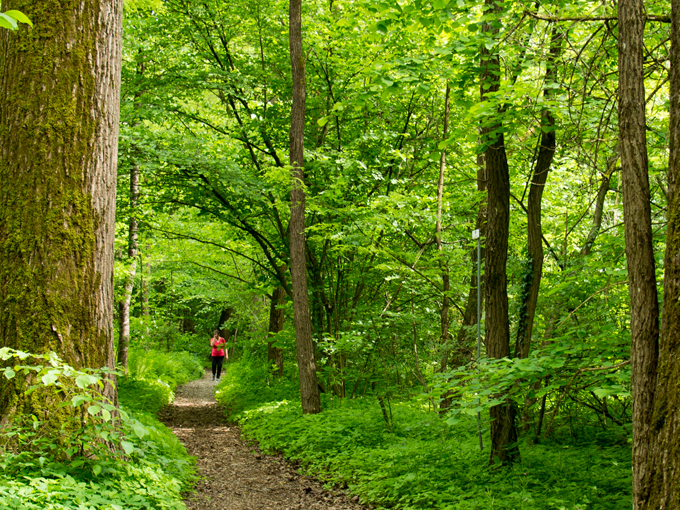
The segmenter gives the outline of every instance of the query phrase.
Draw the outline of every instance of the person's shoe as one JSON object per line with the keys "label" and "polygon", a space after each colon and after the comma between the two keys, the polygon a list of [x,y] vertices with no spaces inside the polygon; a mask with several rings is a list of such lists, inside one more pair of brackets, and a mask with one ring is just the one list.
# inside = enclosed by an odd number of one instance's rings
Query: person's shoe
{"label": "person's shoe", "polygon": [[216,380],[217,384],[218,383],[220,382],[220,378],[218,377]]}
{"label": "person's shoe", "polygon": [[215,377],[213,374],[212,379],[212,381],[215,382]]}

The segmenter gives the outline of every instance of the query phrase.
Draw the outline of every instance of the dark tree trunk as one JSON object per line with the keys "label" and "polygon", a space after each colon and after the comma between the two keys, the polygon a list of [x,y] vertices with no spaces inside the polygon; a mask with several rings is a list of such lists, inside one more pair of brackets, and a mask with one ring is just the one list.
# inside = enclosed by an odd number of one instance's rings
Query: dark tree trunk
{"label": "dark tree trunk", "polygon": [[305,245],[305,232],[304,144],[305,102],[306,98],[305,57],[302,50],[302,19],[301,14],[302,0],[289,0],[289,41],[293,83],[293,100],[291,116],[290,143],[290,158],[292,185],[291,193],[290,242],[290,259],[294,315],[302,408],[304,413],[311,414],[321,412],[319,388],[316,371],[307,284]]}
{"label": "dark tree trunk", "polygon": [[[486,347],[488,356],[495,358],[502,358],[510,356],[507,281],[506,269],[509,231],[509,202],[510,194],[509,171],[502,130],[501,109],[497,107],[498,113],[496,117],[484,122],[481,129],[481,140],[484,147],[488,195],[488,211],[485,258],[485,277],[484,282],[486,297],[485,315],[486,319]],[[513,403],[507,402],[491,408],[491,446],[490,463],[508,464],[518,460],[517,433],[515,422],[515,408]],[[497,48],[491,53],[484,45],[481,50],[481,68],[480,85],[482,102],[489,100],[489,95],[498,91],[500,87],[500,63]],[[487,15],[500,16],[502,2],[493,0],[485,0],[485,10]],[[487,21],[483,26],[482,31],[496,35],[499,31]],[[495,26],[499,23],[494,19]]]}
{"label": "dark tree trunk", "polygon": [[[18,32],[0,31],[0,227],[0,345],[37,353],[55,351],[74,368],[114,366],[113,331],[113,267],[116,172],[122,33],[122,1],[42,1],[17,0],[3,2],[3,9],[16,9],[25,13],[34,23],[32,30],[23,25]],[[18,377],[10,381],[0,379],[0,421],[7,420],[13,412],[34,413],[42,418],[48,408],[45,401],[36,409],[31,399],[20,399],[21,383]],[[109,384],[105,394],[115,402],[115,387]]]}
{"label": "dark tree trunk", "polygon": [[[541,218],[542,196],[554,155],[556,142],[555,125],[555,118],[547,107],[541,114],[541,133],[539,150],[532,174],[528,199],[527,214],[528,259],[524,285],[522,291],[522,300],[518,314],[519,320],[515,346],[515,356],[521,358],[527,358],[530,351],[533,326],[542,276],[543,259],[544,261]],[[561,52],[562,42],[562,29],[554,23],[552,33],[549,54],[546,64],[544,97],[547,103],[551,100],[553,93],[552,85],[555,81],[556,75],[556,60]]]}
{"label": "dark tree trunk", "polygon": [[232,331],[228,328],[227,324],[234,312],[234,308],[230,307],[221,311],[220,317],[217,324],[216,329],[218,329],[220,333],[220,336],[224,338],[228,342],[230,339]]}
{"label": "dark tree trunk", "polygon": [[668,180],[668,218],[664,272],[664,294],[658,372],[655,396],[655,403],[651,424],[652,442],[645,469],[638,468],[635,472],[647,476],[641,480],[643,486],[636,500],[640,501],[639,509],[652,510],[660,509],[667,510],[680,508],[680,414],[678,410],[680,406],[680,335],[680,0],[671,0],[670,103],[670,150]]}
{"label": "dark tree trunk", "polygon": [[652,235],[645,124],[645,101],[643,67],[643,43],[645,16],[642,0],[618,0],[619,36],[619,55],[618,59],[619,75],[619,139],[621,158],[626,254],[629,279],[629,290],[631,310],[631,373],[633,389],[633,496],[634,508],[645,508],[642,499],[646,480],[650,475],[647,469],[653,439],[650,428],[654,401],[658,354],[659,316]]}
{"label": "dark tree trunk", "polygon": [[[282,308],[286,295],[286,290],[280,286],[273,289],[270,307],[268,334],[270,337],[282,331],[284,323],[284,309]],[[283,349],[273,346],[273,342],[268,341],[268,361],[277,367],[276,375],[281,378],[284,374],[283,369]]]}

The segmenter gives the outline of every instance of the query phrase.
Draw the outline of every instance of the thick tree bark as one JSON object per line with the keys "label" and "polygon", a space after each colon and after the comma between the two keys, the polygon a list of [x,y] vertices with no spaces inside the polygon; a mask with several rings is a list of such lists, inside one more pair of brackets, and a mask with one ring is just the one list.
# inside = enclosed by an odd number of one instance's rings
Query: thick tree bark
{"label": "thick tree bark", "polygon": [[[0,31],[0,259],[0,345],[37,353],[54,351],[74,367],[114,367],[113,332],[113,263],[116,172],[122,33],[122,1],[42,1],[16,0],[3,3],[3,8],[21,10],[34,22],[34,28],[22,27],[18,32]],[[0,421],[8,419],[13,412],[32,412],[41,417],[46,413],[45,401],[35,409],[30,399],[20,400],[23,382],[0,380]],[[108,385],[107,396],[115,401],[115,387]]]}
{"label": "thick tree bark", "polygon": [[[486,320],[486,348],[488,356],[495,358],[502,358],[510,356],[507,281],[506,269],[509,231],[509,204],[510,194],[509,171],[502,130],[501,111],[498,107],[498,115],[482,125],[481,136],[484,147],[488,195],[488,217],[487,222],[484,283],[486,296],[485,314]],[[517,435],[514,404],[507,402],[491,408],[491,446],[490,463],[508,464],[518,460]],[[496,48],[492,52],[482,45],[481,54],[480,92],[482,101],[489,101],[489,95],[500,90],[500,61]],[[502,3],[498,0],[485,0],[485,10],[487,14],[500,13]],[[487,21],[483,26],[482,31],[494,35],[499,31]]]}
{"label": "thick tree bark", "polygon": [[[284,302],[287,293],[283,287],[279,286],[273,290],[270,306],[268,336],[270,337],[282,331],[285,317],[283,308],[280,307]],[[283,349],[274,346],[272,341],[268,341],[268,361],[277,367],[276,376],[283,377]]]}
{"label": "thick tree bark", "polygon": [[618,44],[619,90],[619,139],[621,154],[626,253],[628,271],[631,314],[631,372],[633,391],[633,494],[634,508],[645,508],[642,499],[643,489],[649,476],[648,464],[653,438],[650,428],[654,404],[658,354],[659,316],[651,224],[650,195],[645,125],[645,101],[643,67],[643,44],[645,16],[642,0],[618,0],[619,37]]}
{"label": "thick tree bark", "polygon": [[680,406],[680,334],[680,0],[671,0],[670,101],[670,150],[668,180],[668,218],[664,272],[664,295],[657,384],[655,395],[655,404],[651,424],[652,443],[647,467],[643,470],[638,468],[636,472],[647,476],[641,480],[643,487],[635,501],[640,501],[639,508],[647,510],[667,510],[680,508],[680,414],[678,410]]}
{"label": "thick tree bark", "polygon": [[321,411],[319,389],[316,371],[307,285],[305,232],[304,145],[305,102],[306,98],[305,57],[302,50],[302,19],[301,14],[302,0],[289,0],[289,40],[293,82],[293,100],[291,116],[290,143],[290,159],[292,183],[291,195],[290,240],[290,259],[294,316],[302,407],[304,413],[313,414]]}
{"label": "thick tree bark", "polygon": [[[519,321],[515,346],[515,356],[521,358],[527,358],[530,351],[533,326],[542,276],[543,259],[544,261],[541,218],[542,196],[554,155],[556,142],[555,125],[554,117],[549,109],[545,107],[541,116],[541,133],[539,150],[532,174],[528,198],[527,215],[528,260],[524,285],[522,292],[522,302],[518,313]],[[556,76],[556,60],[561,52],[562,42],[562,33],[555,23],[553,26],[549,53],[546,64],[544,97],[546,102],[550,101],[553,95],[552,85]]]}

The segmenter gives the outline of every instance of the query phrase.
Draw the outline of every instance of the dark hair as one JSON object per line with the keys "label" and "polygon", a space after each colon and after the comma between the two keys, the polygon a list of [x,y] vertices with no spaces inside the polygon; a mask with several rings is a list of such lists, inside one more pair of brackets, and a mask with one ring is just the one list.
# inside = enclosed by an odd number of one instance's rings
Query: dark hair
{"label": "dark hair", "polygon": [[213,336],[219,336],[219,330],[214,330],[213,332]]}

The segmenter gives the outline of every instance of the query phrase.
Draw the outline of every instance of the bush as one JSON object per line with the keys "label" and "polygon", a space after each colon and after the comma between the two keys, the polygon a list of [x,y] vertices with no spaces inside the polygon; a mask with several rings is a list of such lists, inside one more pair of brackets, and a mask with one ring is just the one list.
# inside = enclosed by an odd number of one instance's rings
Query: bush
{"label": "bush", "polygon": [[203,375],[204,369],[201,363],[195,355],[187,352],[173,352],[167,353],[154,350],[146,351],[142,349],[130,349],[128,367],[130,377],[135,379],[154,380],[158,379],[165,382],[173,392],[178,385],[184,384]]}
{"label": "bush", "polygon": [[216,392],[216,399],[224,404],[230,419],[235,419],[241,416],[243,411],[257,407],[264,403],[299,398],[299,385],[296,366],[291,364],[285,365],[284,378],[275,378],[271,369],[267,363],[254,358],[244,357],[235,362],[225,365],[225,370]]}
{"label": "bush", "polygon": [[3,347],[0,351],[0,359],[13,364],[0,372],[0,377],[8,378],[32,376],[37,383],[29,386],[26,391],[62,396],[62,404],[54,404],[54,409],[65,408],[61,425],[56,428],[53,419],[40,420],[35,416],[16,416],[13,422],[0,430],[0,509],[124,509],[148,508],[180,510],[185,508],[180,492],[189,489],[195,477],[194,462],[170,431],[149,414],[139,413],[132,417],[124,409],[117,409],[103,397],[105,369],[77,371],[63,362],[53,353],[37,356]]}

